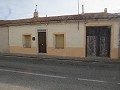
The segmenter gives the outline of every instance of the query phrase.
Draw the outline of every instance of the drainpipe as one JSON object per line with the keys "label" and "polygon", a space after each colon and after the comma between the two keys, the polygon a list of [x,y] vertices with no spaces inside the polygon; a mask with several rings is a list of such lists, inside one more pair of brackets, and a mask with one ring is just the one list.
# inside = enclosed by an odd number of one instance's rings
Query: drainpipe
{"label": "drainpipe", "polygon": [[118,45],[118,56],[120,60],[120,22],[119,24],[119,35],[118,33],[119,37],[119,39],[118,42],[119,40]]}
{"label": "drainpipe", "polygon": [[9,35],[10,37],[9,32],[9,25],[7,26],[8,28],[8,50],[9,48],[8,52],[10,55],[10,43],[9,40],[10,39]]}

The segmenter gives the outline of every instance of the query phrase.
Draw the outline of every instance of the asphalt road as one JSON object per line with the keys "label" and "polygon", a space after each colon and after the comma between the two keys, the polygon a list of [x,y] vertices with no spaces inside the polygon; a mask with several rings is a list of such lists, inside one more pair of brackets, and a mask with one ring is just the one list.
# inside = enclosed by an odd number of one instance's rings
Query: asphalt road
{"label": "asphalt road", "polygon": [[45,59],[39,58],[32,58],[24,57],[6,56],[0,56],[0,90],[120,90],[120,64],[118,63],[114,63],[94,62],[83,62],[64,60],[66,61],[61,60],[44,58]]}

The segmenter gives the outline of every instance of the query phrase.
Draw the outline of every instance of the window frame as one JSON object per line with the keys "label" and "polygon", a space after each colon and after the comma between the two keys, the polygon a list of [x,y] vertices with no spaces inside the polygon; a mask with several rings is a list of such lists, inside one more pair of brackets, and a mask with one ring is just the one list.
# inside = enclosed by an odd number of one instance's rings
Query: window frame
{"label": "window frame", "polygon": [[[65,49],[65,34],[63,33],[55,33],[54,36],[54,48],[57,49]],[[58,48],[57,46],[56,48],[56,36],[59,35],[63,35],[63,47]]]}
{"label": "window frame", "polygon": [[[31,34],[23,34],[23,48],[31,48],[32,46],[32,40],[31,39],[32,39],[31,35],[32,36]],[[25,39],[26,41],[25,36],[30,36],[30,41],[30,45],[27,46],[25,43]]]}

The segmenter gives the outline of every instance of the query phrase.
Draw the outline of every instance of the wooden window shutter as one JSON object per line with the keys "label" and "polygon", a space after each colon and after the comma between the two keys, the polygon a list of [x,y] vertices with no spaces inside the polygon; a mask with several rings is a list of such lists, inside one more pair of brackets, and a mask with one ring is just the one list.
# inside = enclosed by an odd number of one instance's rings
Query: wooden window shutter
{"label": "wooden window shutter", "polygon": [[55,36],[56,40],[56,44],[55,48],[59,49],[63,49],[64,47],[64,34],[58,34],[56,35]]}
{"label": "wooden window shutter", "polygon": [[24,35],[25,41],[24,39],[25,43],[24,41],[25,46],[24,44],[25,48],[31,48],[31,35]]}

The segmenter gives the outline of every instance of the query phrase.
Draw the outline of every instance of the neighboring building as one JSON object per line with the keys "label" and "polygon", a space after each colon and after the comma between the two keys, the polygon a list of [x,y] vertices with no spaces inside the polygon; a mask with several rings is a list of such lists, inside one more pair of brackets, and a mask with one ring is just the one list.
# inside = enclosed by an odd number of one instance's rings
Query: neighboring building
{"label": "neighboring building", "polygon": [[102,57],[119,58],[120,53],[119,52],[119,47],[120,19],[120,15],[118,14],[111,14],[106,12],[103,12],[99,13],[85,13],[77,15],[56,16],[54,17],[37,17],[28,19],[14,20],[0,21],[0,26],[6,25],[9,26],[9,47],[10,53],[28,54],[43,55],[65,56],[76,57]]}
{"label": "neighboring building", "polygon": [[[7,26],[4,26],[0,25],[0,53],[9,53],[9,36],[8,38],[9,34],[9,31]],[[0,22],[1,22],[1,21],[0,20]]]}

